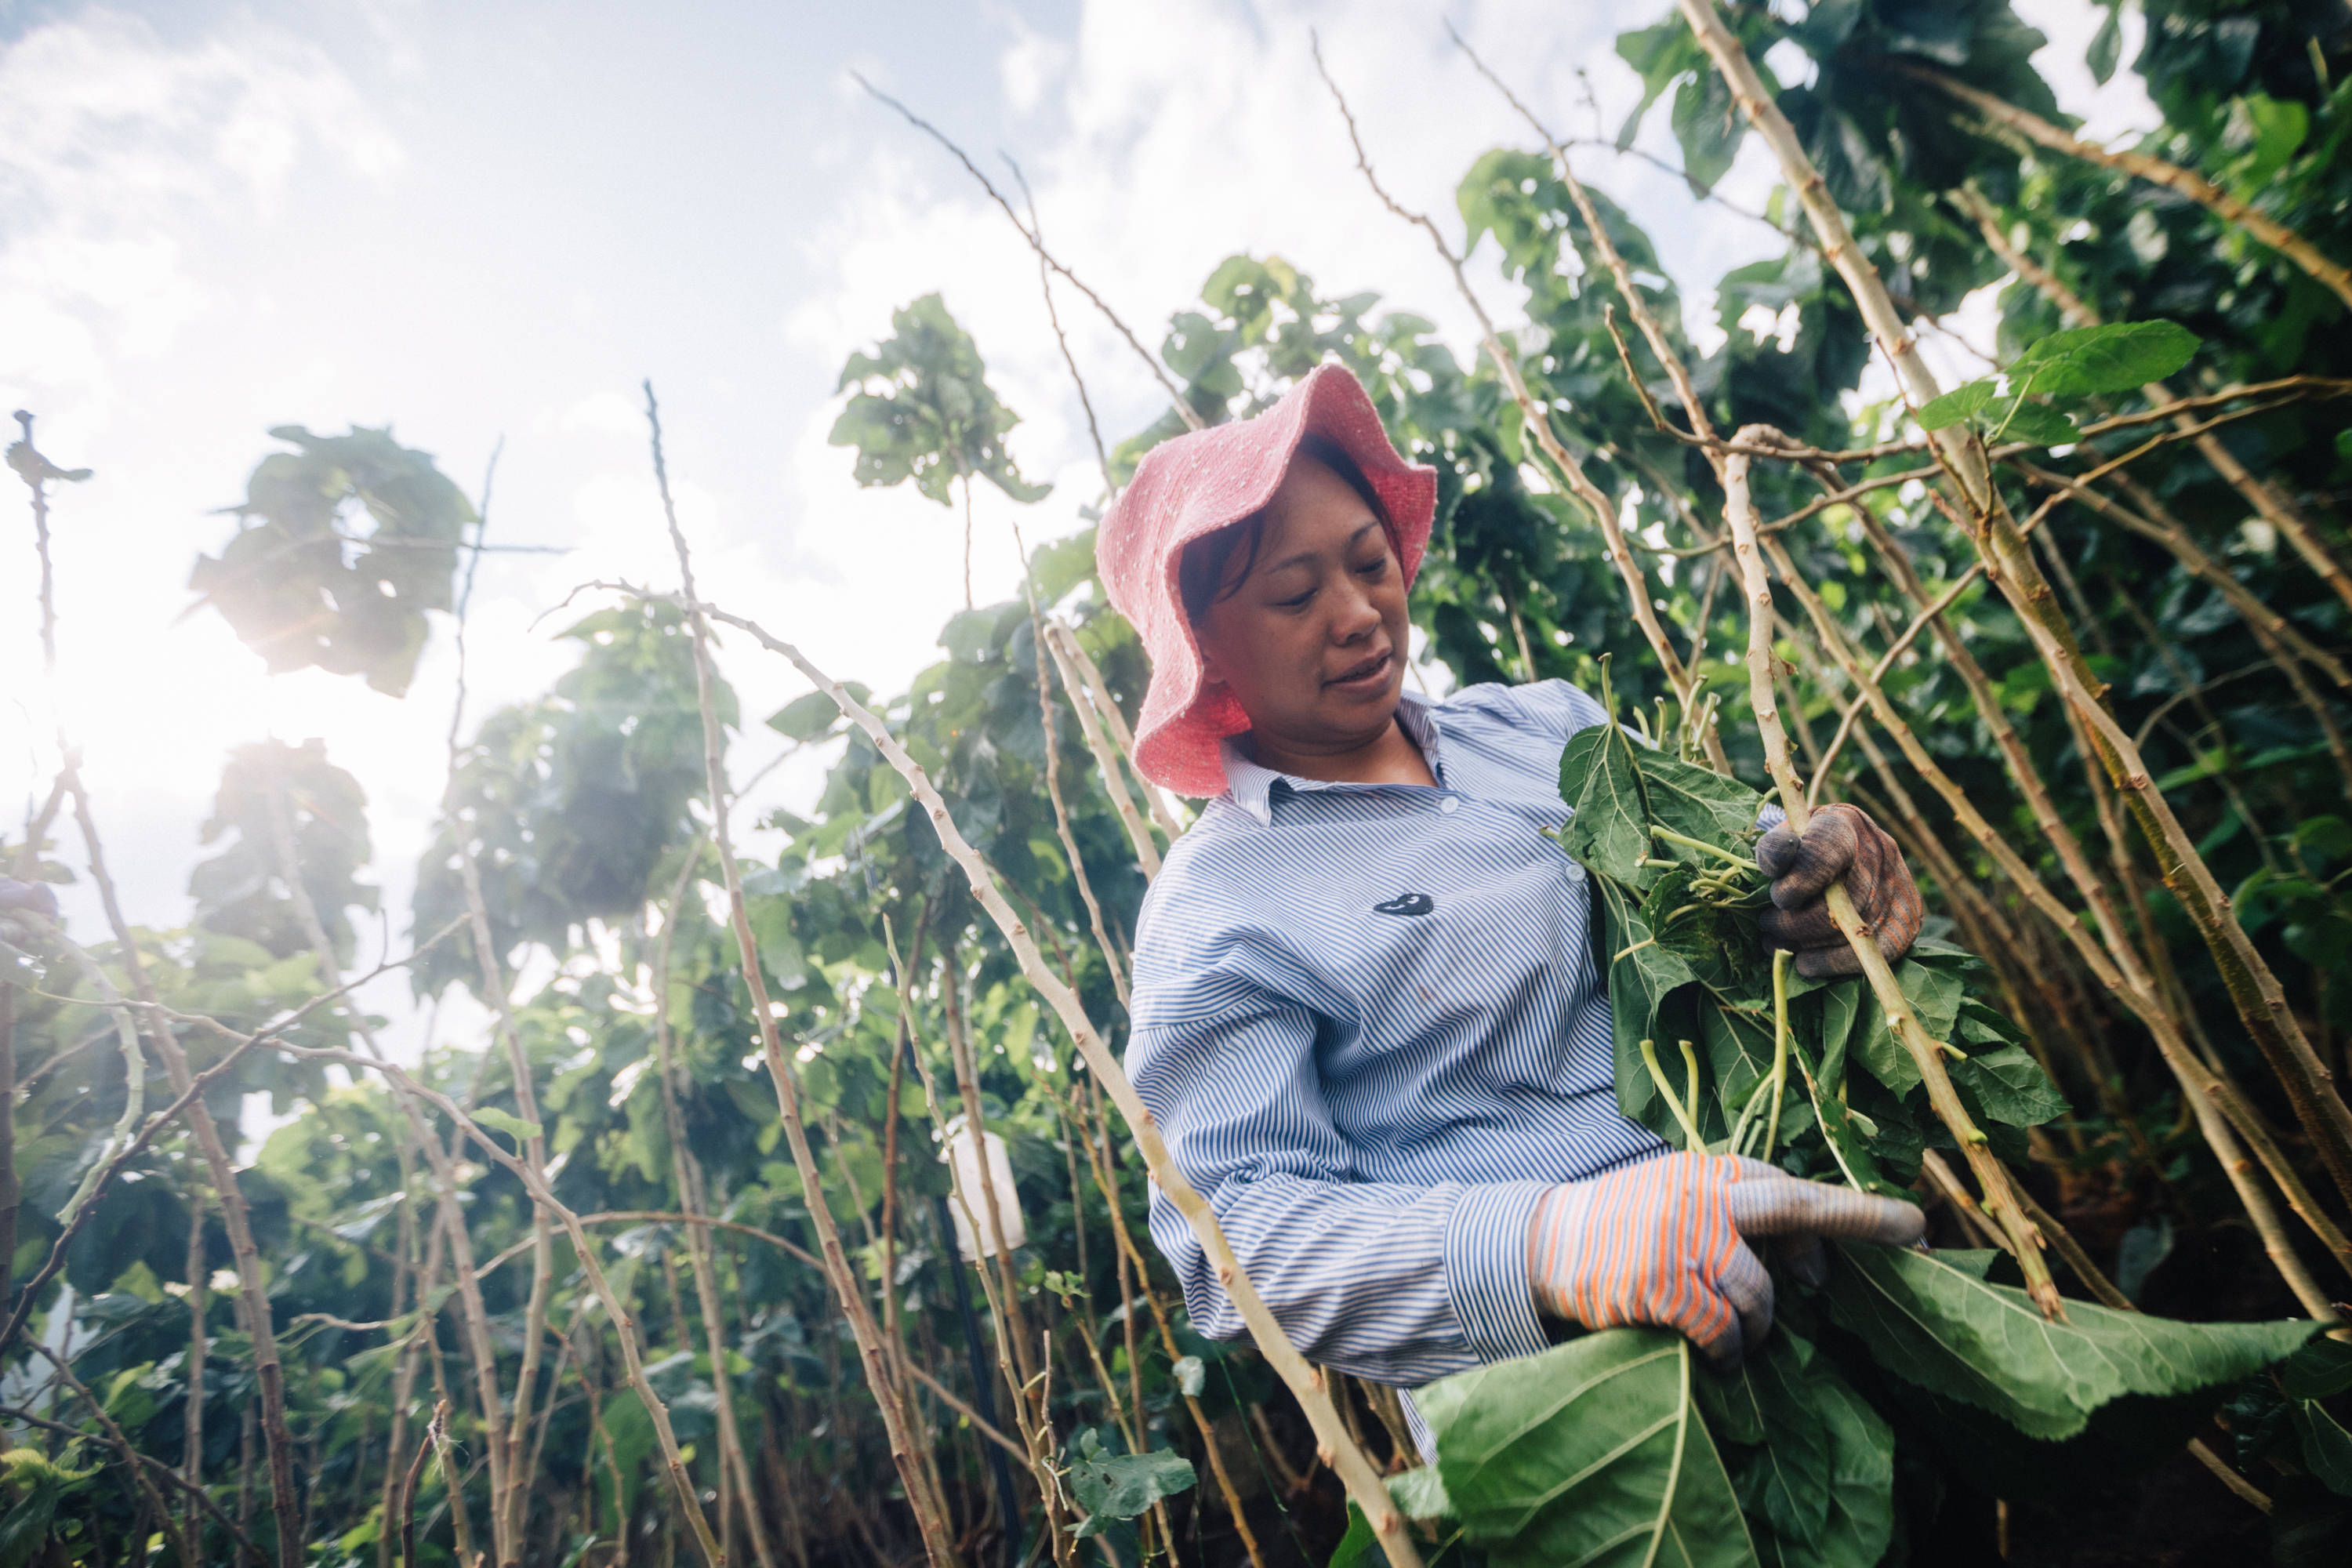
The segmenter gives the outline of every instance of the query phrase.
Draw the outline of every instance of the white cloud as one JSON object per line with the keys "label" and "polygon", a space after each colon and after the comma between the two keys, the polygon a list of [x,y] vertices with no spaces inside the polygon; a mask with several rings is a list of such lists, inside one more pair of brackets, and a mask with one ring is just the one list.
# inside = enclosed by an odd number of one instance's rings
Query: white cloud
{"label": "white cloud", "polygon": [[196,216],[234,222],[239,211],[268,211],[300,157],[324,154],[361,179],[380,179],[400,164],[400,147],[367,111],[348,79],[315,48],[280,32],[248,25],[188,47],[171,45],[143,20],[99,9],[34,28],[0,53],[0,227],[9,237],[0,255],[0,395],[37,403],[66,428],[100,418],[119,382],[113,366],[162,354],[199,311],[224,304],[188,276],[175,232]]}

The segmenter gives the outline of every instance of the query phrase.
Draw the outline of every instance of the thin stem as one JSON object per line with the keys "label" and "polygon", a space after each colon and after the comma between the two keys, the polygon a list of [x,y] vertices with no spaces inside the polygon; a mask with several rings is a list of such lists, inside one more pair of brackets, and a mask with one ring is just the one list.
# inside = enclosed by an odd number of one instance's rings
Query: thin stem
{"label": "thin stem", "polygon": [[[680,567],[693,645],[709,805],[744,982],[751,995],[763,1054],[828,1279],[850,1323],[869,1386],[882,1414],[889,1446],[934,1568],[950,1568],[955,1559],[940,1505],[930,1494],[906,1419],[904,1398],[823,1194],[822,1177],[800,1111],[797,1089],[779,1033],[729,830],[723,733],[716,706],[717,674],[709,650],[709,629],[695,593],[690,553],[671,504],[656,404],[649,381],[645,388],[656,475],[674,549]],[[708,1556],[719,1552],[684,1467],[667,1445],[679,1494]],[[625,1334],[623,1347],[634,1363],[634,1344]]]}

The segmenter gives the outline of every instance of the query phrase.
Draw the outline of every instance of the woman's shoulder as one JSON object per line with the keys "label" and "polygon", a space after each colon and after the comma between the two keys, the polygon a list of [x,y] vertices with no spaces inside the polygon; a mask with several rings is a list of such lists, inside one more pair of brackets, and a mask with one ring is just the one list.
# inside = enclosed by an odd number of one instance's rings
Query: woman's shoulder
{"label": "woman's shoulder", "polygon": [[1470,716],[1516,730],[1532,731],[1562,742],[1578,731],[1603,721],[1605,716],[1599,703],[1580,689],[1563,679],[1549,679],[1518,686],[1487,683],[1466,687],[1444,699],[1438,706],[1441,715],[1457,720]]}

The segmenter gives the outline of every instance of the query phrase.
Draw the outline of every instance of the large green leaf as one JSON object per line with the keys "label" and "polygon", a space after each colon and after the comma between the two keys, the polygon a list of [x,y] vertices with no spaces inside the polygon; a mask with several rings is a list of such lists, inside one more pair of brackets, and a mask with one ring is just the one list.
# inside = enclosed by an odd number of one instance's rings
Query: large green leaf
{"label": "large green leaf", "polygon": [[1783,1325],[1732,1374],[1699,1379],[1700,1404],[1710,1427],[1727,1447],[1727,1462],[1764,1562],[1824,1568],[1871,1568],[1885,1552],[1893,1532],[1893,1432],[1808,1341]]}
{"label": "large green leaf", "polygon": [[2186,365],[2200,343],[2198,336],[2171,321],[2108,323],[2057,331],[2042,338],[2025,349],[2010,366],[2011,381],[2021,391],[2064,400],[2130,392],[2171,375]]}
{"label": "large green leaf", "polygon": [[2245,1324],[2193,1324],[2070,1301],[2065,1322],[2046,1321],[2021,1290],[1984,1280],[1928,1253],[1842,1244],[1827,1296],[1834,1320],[1861,1338],[1881,1367],[1931,1391],[1994,1413],[2030,1436],[2056,1440],[2080,1432],[2093,1411],[2122,1394],[2178,1394],[2244,1376],[2295,1352],[2320,1326],[2310,1321]]}
{"label": "large green leaf", "polygon": [[266,457],[248,479],[247,500],[230,509],[240,529],[217,557],[198,555],[189,584],[278,674],[315,665],[335,674],[362,673],[373,688],[393,697],[404,696],[427,636],[426,612],[450,610],[459,543],[477,519],[467,500],[424,452],[400,447],[387,430],[354,426],[345,437],[317,436],[300,426],[274,427],[270,436],[299,449]]}
{"label": "large green leaf", "polygon": [[1694,1355],[1685,1340],[1658,1329],[1618,1329],[1588,1335],[1534,1357],[1464,1373],[1422,1389],[1415,1398],[1435,1437],[1442,1480],[1470,1543],[1486,1546],[1496,1564],[1565,1568],[1569,1565],[1671,1564],[1677,1568],[1733,1568],[1759,1562],[1717,1447],[1696,1407]]}
{"label": "large green leaf", "polygon": [[[1453,1533],[1454,1511],[1437,1468],[1433,1466],[1423,1466],[1388,1478],[1384,1485],[1404,1518],[1427,1525],[1444,1525]],[[1360,1508],[1351,1499],[1348,1507],[1348,1530],[1328,1562],[1327,1568],[1365,1568],[1386,1563],[1387,1558]]]}
{"label": "large green leaf", "polygon": [[1026,502],[1041,500],[1051,488],[1024,480],[1002,439],[1019,421],[990,387],[978,349],[933,292],[892,313],[893,336],[870,353],[854,353],[845,363],[836,390],[853,391],[828,436],[829,444],[856,448],[854,476],[860,486],[888,486],[912,479],[921,495],[950,506],[955,479],[985,477],[1012,498]]}
{"label": "large green leaf", "polygon": [[1705,195],[1731,167],[1748,124],[1735,102],[1729,86],[1719,72],[1705,68],[1677,88],[1671,112],[1672,129],[1683,151],[1685,174],[1694,193]]}
{"label": "large green leaf", "polygon": [[2037,446],[2058,446],[2076,441],[2080,433],[2070,416],[2020,395],[1992,398],[1984,407],[1980,416],[1991,438],[2000,443],[2021,442]]}
{"label": "large green leaf", "polygon": [[1611,944],[1607,987],[1612,1008],[1616,1086],[1620,1109],[1626,1116],[1666,1135],[1675,1127],[1653,1085],[1638,1052],[1638,1042],[1657,1036],[1656,1015],[1669,994],[1697,978],[1686,959],[1657,942],[1623,890],[1613,881],[1596,879],[1603,915],[1604,940]]}
{"label": "large green leaf", "polygon": [[2008,1046],[1992,1051],[1979,1051],[1966,1060],[1951,1064],[1950,1076],[1985,1118],[2013,1126],[2035,1126],[2063,1115],[2068,1107],[2063,1097],[2031,1055],[2022,1047]]}
{"label": "large green leaf", "polygon": [[1998,390],[1996,378],[1988,377],[1968,383],[1943,394],[1920,406],[1916,416],[1917,424],[1924,431],[1933,431],[1963,422],[1976,415],[1992,400]]}
{"label": "large green leaf", "polygon": [[1654,822],[1673,831],[1729,848],[1743,848],[1754,832],[1764,798],[1735,778],[1683,762],[1665,751],[1637,748],[1631,752],[1643,784],[1643,799]]}
{"label": "large green leaf", "polygon": [[2316,1401],[2294,1401],[2290,1414],[2300,1438],[2304,1463],[2321,1482],[2340,1495],[2352,1496],[2352,1435]]}
{"label": "large green leaf", "polygon": [[2331,1338],[2318,1337],[2288,1359],[2279,1371],[2280,1386],[2290,1399],[2323,1399],[2352,1387],[2352,1345]]}
{"label": "large green leaf", "polygon": [[1560,835],[1561,845],[1574,859],[1601,875],[1629,885],[1638,882],[1642,871],[1637,862],[1650,852],[1649,816],[1643,791],[1643,777],[1628,738],[1613,722],[1581,730],[1564,747],[1560,767],[1560,791],[1573,813]]}
{"label": "large green leaf", "polygon": [[1072,1491],[1088,1515],[1074,1531],[1082,1538],[1097,1534],[1111,1522],[1137,1518],[1163,1498],[1176,1495],[1196,1484],[1197,1476],[1191,1462],[1172,1450],[1156,1450],[1141,1454],[1113,1454],[1102,1448],[1099,1435],[1090,1427],[1083,1432],[1069,1457],[1068,1475]]}

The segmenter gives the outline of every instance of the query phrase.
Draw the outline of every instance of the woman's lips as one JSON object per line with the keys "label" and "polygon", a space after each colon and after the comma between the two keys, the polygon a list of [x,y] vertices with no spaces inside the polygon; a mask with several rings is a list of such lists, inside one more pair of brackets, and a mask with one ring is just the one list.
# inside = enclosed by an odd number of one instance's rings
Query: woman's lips
{"label": "woman's lips", "polygon": [[1327,681],[1327,687],[1346,693],[1360,693],[1385,687],[1393,659],[1393,649],[1387,650],[1352,668],[1348,671]]}

